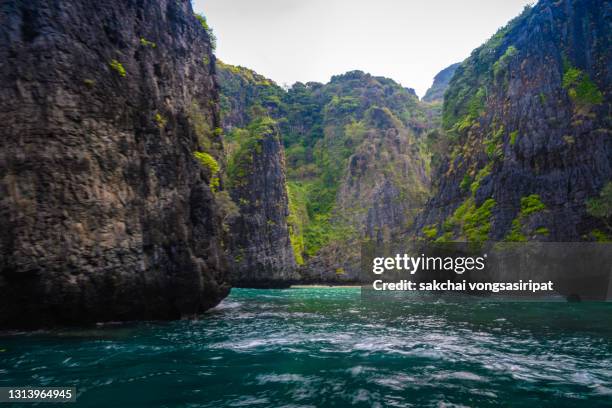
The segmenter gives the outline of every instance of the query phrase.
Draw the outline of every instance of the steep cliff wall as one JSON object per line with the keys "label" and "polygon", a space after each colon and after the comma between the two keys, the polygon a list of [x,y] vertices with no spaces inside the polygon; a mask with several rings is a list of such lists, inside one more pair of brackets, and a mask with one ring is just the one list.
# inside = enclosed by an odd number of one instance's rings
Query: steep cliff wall
{"label": "steep cliff wall", "polygon": [[288,223],[289,212],[286,180],[285,155],[278,127],[272,117],[280,117],[280,98],[285,92],[273,82],[248,69],[221,63],[217,66],[221,91],[223,127],[226,133],[226,149],[228,165],[228,185],[232,199],[239,211],[229,224],[230,228],[228,252],[232,265],[231,281],[235,286],[250,287],[279,287],[286,286],[299,279]]}
{"label": "steep cliff wall", "polygon": [[[233,236],[245,241],[242,252],[263,259],[270,264],[288,265],[284,231],[288,231],[296,263],[301,266],[301,279],[308,281],[353,281],[356,277],[360,245],[362,239],[389,239],[396,234],[403,233],[425,201],[429,182],[425,149],[425,134],[432,124],[439,122],[439,112],[420,102],[412,89],[404,88],[392,80],[356,71],[336,76],[327,84],[313,83],[296,83],[286,92],[272,81],[245,68],[222,64],[219,69],[223,106],[223,122],[228,136],[226,146],[231,161],[236,151],[258,134],[257,118],[268,117],[277,123],[287,156],[286,169],[288,197],[280,196],[277,211],[283,211],[288,201],[289,209],[286,230],[283,222],[262,228],[247,202],[257,201],[263,203],[271,199],[258,184],[257,178],[267,178],[265,182],[271,188],[285,182],[285,172],[275,170],[270,173],[261,171],[259,160],[266,159],[271,169],[278,168],[282,154],[276,153],[275,143],[270,142],[271,152],[261,148],[249,156],[247,188],[232,193],[251,226],[234,229]],[[248,250],[247,237],[253,242],[276,242],[278,260],[273,259],[271,250],[262,250],[257,244]],[[240,281],[257,270],[240,254],[235,258],[245,265],[245,274]],[[274,140],[276,133],[270,129],[258,136],[263,140]],[[265,274],[257,272],[259,281]]]}
{"label": "steep cliff wall", "polygon": [[612,176],[611,98],[612,70],[612,29],[610,21],[612,6],[608,1],[582,0],[542,0],[502,29],[458,67],[445,95],[443,120],[448,145],[443,162],[434,176],[436,193],[417,222],[417,232],[427,239],[446,240],[539,240],[562,241],[590,240],[601,234],[602,222],[586,214],[587,199],[597,196]]}
{"label": "steep cliff wall", "polygon": [[221,230],[219,212],[209,184],[214,182],[214,166],[202,166],[193,156],[198,150],[214,161],[223,146],[213,130],[218,126],[218,99],[210,37],[204,20],[195,18],[188,0],[102,1],[79,1],[63,2],[6,0],[0,11],[0,114],[2,147],[0,151],[0,326],[34,326],[134,319],[171,319],[198,313],[218,303],[229,291],[224,279],[226,269],[220,242]]}
{"label": "steep cliff wall", "polygon": [[302,242],[305,261],[304,280],[338,282],[354,281],[357,277],[361,242],[368,239],[388,240],[404,232],[424,203],[428,193],[429,179],[424,141],[424,135],[430,124],[427,107],[419,101],[413,90],[402,86],[390,79],[355,71],[333,77],[328,84],[295,84],[286,94],[286,120],[280,121],[287,148],[290,193],[296,198],[294,208],[301,222],[296,223],[301,233],[297,241]]}
{"label": "steep cliff wall", "polygon": [[230,251],[233,265],[230,277],[233,285],[243,287],[280,287],[287,286],[298,280],[298,276],[287,222],[289,214],[287,192],[285,178],[285,157],[276,123],[272,119],[263,118],[253,122],[242,134],[242,139],[237,142],[236,151],[229,157],[228,182],[232,199],[238,205],[239,215],[232,221],[230,229]]}

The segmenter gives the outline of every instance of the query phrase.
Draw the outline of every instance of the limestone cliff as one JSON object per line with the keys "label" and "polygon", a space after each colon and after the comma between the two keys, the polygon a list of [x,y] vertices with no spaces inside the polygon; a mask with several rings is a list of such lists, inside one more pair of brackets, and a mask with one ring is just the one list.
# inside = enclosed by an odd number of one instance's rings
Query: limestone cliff
{"label": "limestone cliff", "polygon": [[263,115],[279,119],[282,115],[282,104],[281,99],[285,94],[284,90],[273,81],[247,68],[230,65],[217,60],[217,73],[220,86],[220,95],[222,124],[224,129],[229,132],[234,128],[245,128],[254,120]]}
{"label": "limestone cliff", "polygon": [[289,213],[286,181],[285,154],[277,124],[271,117],[279,117],[280,107],[280,96],[284,91],[273,82],[248,69],[220,63],[218,72],[221,89],[223,127],[226,133],[226,148],[228,167],[228,185],[231,197],[238,208],[238,213],[229,224],[229,238],[228,253],[232,264],[230,278],[235,287],[285,287],[299,279],[288,224]]}
{"label": "limestone cliff", "polygon": [[286,120],[280,122],[287,146],[290,193],[297,198],[293,211],[301,215],[297,224],[301,231],[305,264],[303,277],[305,281],[348,282],[355,281],[358,274],[361,242],[365,240],[389,240],[404,233],[427,198],[429,183],[424,138],[430,123],[426,106],[419,101],[414,91],[384,77],[378,77],[358,71],[332,77],[328,84],[295,84],[286,95]]}
{"label": "limestone cliff", "polygon": [[287,221],[289,215],[287,191],[285,180],[285,159],[279,133],[275,122],[268,118],[256,120],[249,126],[246,134],[230,157],[228,173],[228,182],[232,199],[238,204],[239,213],[230,226],[230,252],[233,265],[230,276],[233,284],[240,287],[280,287],[287,286],[298,280],[295,261]]}
{"label": "limestone cliff", "polygon": [[213,51],[205,20],[194,15],[188,0],[100,1],[76,1],[64,2],[5,0],[0,11],[0,114],[2,147],[0,153],[0,327],[87,323],[99,321],[142,319],[172,319],[199,313],[217,304],[229,291],[225,279],[226,268],[222,248],[219,210],[209,184],[216,184],[215,166],[201,165],[194,156],[194,151],[204,154],[215,165],[223,146],[214,130],[219,126],[218,99]]}
{"label": "limestone cliff", "polygon": [[599,195],[612,176],[612,128],[611,115],[612,75],[611,26],[612,4],[608,1],[580,0],[541,0],[503,28],[458,67],[445,94],[443,121],[447,145],[443,152],[444,159],[434,175],[436,192],[417,222],[416,232],[427,239],[480,241],[489,240],[523,241],[528,240],[571,241],[600,239],[612,231],[603,231],[603,222],[587,213],[588,200]]}
{"label": "limestone cliff", "polygon": [[[229,160],[229,180],[236,179],[236,157],[244,164],[243,179],[244,187],[237,191],[234,183],[230,184],[232,195],[241,209],[241,226],[233,226],[231,235],[241,241],[239,255],[233,256],[243,267],[244,271],[236,282],[242,286],[252,276],[265,285],[273,286],[272,278],[278,277],[281,284],[288,281],[287,271],[291,269],[290,259],[302,267],[300,281],[353,282],[357,276],[360,242],[367,239],[388,239],[405,231],[425,201],[429,182],[425,144],[425,132],[435,123],[439,123],[439,112],[420,102],[413,89],[405,88],[390,79],[355,71],[333,77],[329,83],[296,83],[286,91],[270,80],[246,68],[220,64],[219,69],[224,128],[227,134],[226,143]],[[289,196],[280,193],[278,187],[286,182]],[[250,146],[247,156],[235,154],[246,145]],[[258,265],[269,264],[267,278],[261,267],[254,267],[253,261]],[[255,216],[253,202],[259,203],[259,215]],[[278,129],[285,149],[274,141],[279,138]],[[262,118],[268,118],[269,126],[261,126]],[[277,200],[276,210],[266,203]],[[292,246],[293,258],[289,257],[288,241]],[[269,196],[262,182],[274,193]],[[280,216],[286,213],[286,203],[289,208],[288,217]],[[266,217],[270,220],[267,225],[261,224]],[[261,166],[266,162],[269,170]]]}

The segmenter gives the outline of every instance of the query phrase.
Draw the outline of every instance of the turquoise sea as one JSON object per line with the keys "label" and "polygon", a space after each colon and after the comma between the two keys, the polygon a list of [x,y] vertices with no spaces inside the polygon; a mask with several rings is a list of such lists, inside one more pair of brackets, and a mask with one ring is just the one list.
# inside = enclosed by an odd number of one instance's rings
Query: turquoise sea
{"label": "turquoise sea", "polygon": [[150,322],[37,332],[0,334],[0,386],[76,386],[78,397],[75,407],[403,407],[416,406],[447,407],[599,407],[612,406],[612,303],[511,303],[453,298],[437,300],[362,298],[359,288],[311,288],[280,290],[234,289],[226,300],[196,321]]}

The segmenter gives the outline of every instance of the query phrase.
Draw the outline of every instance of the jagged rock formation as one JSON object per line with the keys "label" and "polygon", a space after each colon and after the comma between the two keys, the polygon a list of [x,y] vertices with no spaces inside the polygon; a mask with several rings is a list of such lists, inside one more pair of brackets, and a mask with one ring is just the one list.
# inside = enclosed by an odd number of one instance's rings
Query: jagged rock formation
{"label": "jagged rock formation", "polygon": [[232,264],[230,278],[233,285],[243,287],[283,287],[297,281],[299,277],[291,243],[288,221],[289,215],[284,150],[277,125],[269,116],[279,117],[280,99],[284,91],[273,82],[248,69],[221,63],[217,67],[221,87],[222,123],[227,136],[226,147],[228,166],[228,184],[232,200],[238,205],[239,214],[230,221],[230,242],[228,250]]}
{"label": "jagged rock formation", "polygon": [[426,155],[424,151],[423,136],[429,125],[426,106],[422,105],[412,89],[404,88],[390,79],[372,76],[359,71],[355,71],[333,77],[328,84],[295,84],[284,97],[286,120],[280,121],[287,149],[289,184],[292,201],[292,213],[299,214],[295,219],[296,241],[303,244],[301,252],[305,262],[303,280],[338,282],[355,281],[357,277],[361,242],[368,239],[379,240],[392,239],[395,235],[403,233],[425,201],[429,184]]}
{"label": "jagged rock formation", "polygon": [[417,222],[416,232],[428,239],[445,240],[508,240],[513,241],[536,240],[565,241],[590,240],[601,234],[602,222],[587,215],[585,202],[591,197],[597,196],[612,176],[611,99],[612,70],[611,27],[612,4],[607,1],[575,0],[542,0],[503,28],[459,66],[445,95],[443,122],[448,143],[444,153],[446,158],[436,172],[436,192]]}
{"label": "jagged rock formation", "polygon": [[172,319],[199,313],[217,304],[229,291],[224,279],[226,268],[221,245],[221,220],[210,186],[214,175],[194,159],[194,152],[206,149],[210,159],[220,156],[221,142],[212,130],[218,126],[218,95],[214,75],[214,57],[205,23],[194,16],[188,0],[73,2],[24,1],[6,0],[0,11],[1,138],[0,161],[0,327],[24,327],[138,319]]}
{"label": "jagged rock formation", "polygon": [[422,100],[426,102],[439,102],[443,101],[445,92],[449,85],[451,79],[460,63],[456,63],[447,67],[438,73],[434,78],[432,86],[427,90],[425,95],[423,96]]}
{"label": "jagged rock formation", "polygon": [[230,278],[234,286],[243,287],[285,287],[299,280],[287,222],[289,214],[287,192],[285,178],[285,159],[279,133],[275,122],[270,119],[263,118],[252,123],[246,131],[246,135],[239,143],[229,162],[228,179],[231,197],[238,205],[239,214],[230,224],[230,252],[233,263]]}
{"label": "jagged rock formation", "polygon": [[[289,208],[288,231],[296,263],[302,266],[302,281],[333,282],[354,281],[357,275],[361,239],[389,239],[407,229],[416,212],[424,204],[428,189],[427,160],[423,136],[433,122],[429,106],[421,103],[412,89],[404,88],[392,80],[356,71],[333,77],[329,84],[297,83],[286,91],[267,79],[248,69],[222,65],[219,72],[230,161],[236,150],[253,138],[253,132],[243,130],[244,125],[263,116],[274,119],[278,124],[287,156],[286,164]],[[251,231],[253,241],[270,242],[269,228],[257,228],[238,228],[239,232]],[[260,188],[248,188],[239,194],[231,193],[238,201],[243,193],[255,200],[254,194],[265,194]],[[277,253],[282,265],[287,258],[285,246],[281,245]],[[280,177],[267,182],[274,187],[284,179],[284,173],[272,172]],[[261,257],[271,263],[271,252],[258,250],[245,252],[269,254]],[[274,169],[279,155],[267,154]],[[250,267],[245,270],[244,280],[257,269]],[[264,175],[257,170],[250,182],[256,185],[256,178]],[[259,166],[256,155],[250,155],[252,165]],[[257,272],[258,280],[265,274]],[[277,208],[282,211],[285,201]],[[285,242],[283,237],[274,240]],[[244,262],[240,254],[237,259]]]}

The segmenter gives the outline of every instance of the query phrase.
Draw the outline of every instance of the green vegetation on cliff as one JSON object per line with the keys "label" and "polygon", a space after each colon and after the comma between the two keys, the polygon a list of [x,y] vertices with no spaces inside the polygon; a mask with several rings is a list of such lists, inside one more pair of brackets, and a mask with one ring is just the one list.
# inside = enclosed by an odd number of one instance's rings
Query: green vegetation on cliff
{"label": "green vegetation on cliff", "polygon": [[[426,150],[421,135],[430,125],[431,116],[412,90],[403,87],[392,80],[355,71],[333,77],[328,84],[312,83],[297,83],[285,91],[272,81],[248,69],[219,63],[218,68],[221,87],[222,120],[228,134],[226,145],[229,157],[228,171],[230,183],[236,183],[241,174],[240,163],[249,159],[243,154],[255,136],[249,124],[261,117],[273,118],[278,124],[285,148],[289,203],[289,224],[291,240],[298,263],[318,254],[321,249],[333,243],[346,243],[363,237],[366,212],[378,198],[369,194],[367,199],[350,196],[345,183],[361,183],[361,177],[370,178],[370,185],[363,184],[362,192],[373,189],[375,174],[385,174],[399,198],[409,201],[415,193],[425,195],[424,179],[426,172],[417,170],[419,165],[427,167],[424,159],[421,163],[419,155]],[[355,168],[350,164],[351,159],[356,163],[373,163],[380,160],[380,165]],[[407,169],[407,159],[412,159]],[[373,156],[384,154],[384,158]],[[411,170],[419,174],[409,174]]]}
{"label": "green vegetation on cliff", "polygon": [[602,92],[598,88],[596,84],[591,80],[588,74],[573,66],[564,55],[563,62],[564,74],[563,76],[562,85],[567,91],[569,96],[579,109],[589,109],[591,106],[601,104],[604,100]]}
{"label": "green vegetation on cliff", "polygon": [[[482,205],[477,206],[473,198],[470,197],[456,209],[454,213],[443,223],[443,233],[436,241],[438,242],[461,241],[465,240],[469,242],[482,242],[488,240],[491,227],[491,221],[492,211],[496,204],[494,199],[487,199]],[[424,231],[425,235],[431,239],[437,235],[431,233],[432,229],[428,231]]]}
{"label": "green vegetation on cliff", "polygon": [[[423,239],[450,240],[463,238],[519,241],[532,240],[552,241],[601,240],[607,229],[601,219],[593,214],[592,200],[585,203],[585,197],[593,196],[595,186],[601,186],[610,180],[610,49],[603,44],[609,43],[610,27],[601,17],[610,13],[610,4],[583,0],[540,0],[502,28],[458,66],[445,93],[441,129],[431,133],[434,193],[427,207],[417,220],[415,232]],[[488,200],[496,200],[490,211],[490,227],[487,235],[485,217],[473,224],[465,214],[475,213]]]}
{"label": "green vegetation on cliff", "polygon": [[[347,242],[359,238],[363,230],[363,213],[372,202],[354,203],[344,199],[346,183],[358,182],[354,177],[363,177],[361,171],[356,174],[349,164],[349,160],[357,160],[370,138],[381,139],[388,129],[394,129],[406,135],[408,141],[410,132],[416,133],[427,127],[424,109],[413,92],[386,78],[374,77],[359,71],[333,77],[329,84],[308,83],[304,84],[298,83],[288,90],[283,99],[282,111],[284,115],[279,121],[285,144],[289,179],[300,186],[308,217],[303,228],[304,254],[309,257],[316,255],[321,248],[335,242]],[[410,184],[406,179],[389,177],[401,191]],[[391,161],[387,165],[391,177],[394,165],[400,165]],[[363,156],[363,160],[375,162],[379,158]],[[413,184],[419,186],[419,180],[414,180]],[[372,189],[371,185],[364,188]],[[415,148],[417,143],[414,137]]]}
{"label": "green vegetation on cliff", "polygon": [[291,242],[295,257],[296,262],[299,266],[304,264],[304,259],[303,255],[305,251],[304,227],[308,224],[309,220],[306,204],[306,193],[303,186],[298,182],[287,182],[287,189],[289,208],[289,215],[287,220],[289,228]]}
{"label": "green vegetation on cliff", "polygon": [[217,61],[217,71],[221,88],[220,103],[223,126],[227,129],[236,128],[245,128],[254,120],[262,116],[270,116],[277,119],[282,117],[282,99],[285,93],[283,89],[270,80],[247,68],[226,64],[221,61]]}
{"label": "green vegetation on cliff", "polygon": [[515,242],[522,242],[527,241],[528,235],[531,236],[548,236],[549,232],[548,228],[541,226],[534,228],[529,232],[527,222],[531,215],[542,211],[546,210],[546,206],[541,200],[540,196],[536,194],[532,194],[521,198],[521,205],[520,210],[516,218],[512,222],[511,229],[505,239],[506,241]]}
{"label": "green vegetation on cliff", "polygon": [[[609,233],[612,233],[612,182],[608,182],[602,189],[598,197],[592,198],[587,201],[587,213],[592,216],[599,219],[604,225]],[[601,232],[598,240],[601,240],[602,235],[607,235]]]}
{"label": "green vegetation on cliff", "polygon": [[270,126],[276,126],[276,122],[267,116],[263,116],[250,123],[246,129],[236,128],[229,133],[226,138],[226,147],[228,163],[227,170],[228,182],[229,188],[243,186],[252,170],[253,156],[261,153],[262,146],[261,143],[264,137],[268,134]]}
{"label": "green vegetation on cliff", "polygon": [[511,21],[494,35],[484,44],[473,51],[469,59],[456,68],[456,72],[450,82],[449,87],[445,95],[443,114],[443,127],[449,132],[449,136],[458,137],[470,128],[476,124],[476,120],[484,110],[484,102],[488,91],[495,83],[506,80],[508,65],[518,52],[517,48],[511,44],[506,44],[505,37],[511,30],[527,18],[532,8],[527,5],[522,14]]}
{"label": "green vegetation on cliff", "polygon": [[208,24],[205,16],[201,14],[195,13],[194,15],[206,32],[209,38],[210,44],[213,50],[214,49],[216,48],[216,37],[214,34],[212,29]]}

